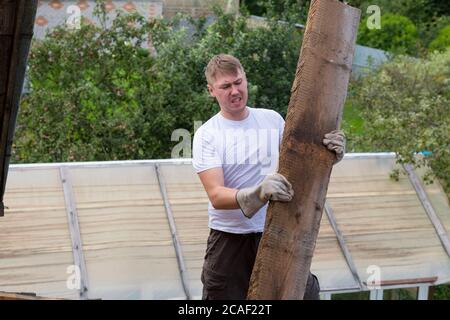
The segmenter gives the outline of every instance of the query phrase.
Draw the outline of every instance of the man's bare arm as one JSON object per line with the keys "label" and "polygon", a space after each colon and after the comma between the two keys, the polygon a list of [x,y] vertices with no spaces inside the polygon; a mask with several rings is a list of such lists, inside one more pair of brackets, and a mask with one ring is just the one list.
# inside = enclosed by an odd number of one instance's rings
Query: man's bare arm
{"label": "man's bare arm", "polygon": [[213,168],[201,172],[198,174],[212,204],[215,209],[239,209],[239,206],[236,200],[236,194],[238,191],[238,189],[224,187],[224,183],[223,168]]}

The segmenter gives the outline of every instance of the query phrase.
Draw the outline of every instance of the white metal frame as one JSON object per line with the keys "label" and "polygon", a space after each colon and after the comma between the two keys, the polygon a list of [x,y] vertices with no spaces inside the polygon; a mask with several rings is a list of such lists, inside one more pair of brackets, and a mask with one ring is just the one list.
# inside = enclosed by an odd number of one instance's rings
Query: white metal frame
{"label": "white metal frame", "polygon": [[[100,161],[74,162],[37,163],[25,164],[11,164],[9,168],[15,170],[28,169],[35,169],[44,168],[44,169],[64,167],[81,167],[85,168],[125,166],[145,165],[164,164],[192,164],[192,158],[177,158],[173,159],[159,159],[137,160]],[[395,158],[395,153],[348,153],[344,155],[344,159],[352,159],[381,158]]]}
{"label": "white metal frame", "polygon": [[167,217],[171,233],[172,240],[176,255],[182,284],[187,300],[191,300],[191,293],[190,295],[189,285],[187,277],[187,273],[182,252],[174,218],[169,201],[166,188],[164,179],[160,171],[158,163],[154,165],[154,166],[164,204]]}
{"label": "white metal frame", "polygon": [[410,181],[413,186],[418,197],[422,205],[434,228],[440,240],[442,245],[447,253],[448,256],[450,256],[450,240],[447,233],[446,229],[443,224],[439,217],[436,213],[429,199],[427,194],[413,169],[412,164],[405,164],[403,166],[407,173]]}
{"label": "white metal frame", "polygon": [[66,167],[60,167],[60,177],[63,189],[66,210],[70,235],[71,239],[74,262],[74,265],[79,268],[80,274],[80,285],[79,294],[81,299],[88,299],[88,294],[89,288],[87,271],[79,225],[76,203],[73,192],[70,174]]}
{"label": "white metal frame", "polygon": [[434,284],[430,283],[423,283],[419,284],[411,284],[391,285],[383,286],[379,289],[369,290],[361,290],[357,288],[352,288],[340,290],[341,289],[331,290],[324,290],[320,292],[321,300],[331,300],[332,294],[340,294],[362,292],[370,292],[369,300],[383,300],[384,291],[387,290],[399,289],[414,288],[418,288],[417,300],[428,300],[429,288]]}
{"label": "white metal frame", "polygon": [[429,288],[430,286],[426,284],[423,284],[418,286],[418,293],[417,300],[428,300],[429,290]]}
{"label": "white metal frame", "polygon": [[370,300],[383,300],[383,294],[384,290],[382,289],[376,289],[374,290],[370,290]]}

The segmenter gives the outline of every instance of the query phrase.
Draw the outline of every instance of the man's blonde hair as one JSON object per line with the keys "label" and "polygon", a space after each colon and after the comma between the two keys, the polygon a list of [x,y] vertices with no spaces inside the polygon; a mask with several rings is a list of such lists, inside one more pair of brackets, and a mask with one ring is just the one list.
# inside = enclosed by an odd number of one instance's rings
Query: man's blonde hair
{"label": "man's blonde hair", "polygon": [[205,76],[209,85],[213,84],[218,74],[228,75],[229,74],[233,74],[233,75],[237,74],[239,69],[244,74],[244,70],[239,60],[232,55],[224,54],[220,54],[213,57],[209,62],[205,70]]}

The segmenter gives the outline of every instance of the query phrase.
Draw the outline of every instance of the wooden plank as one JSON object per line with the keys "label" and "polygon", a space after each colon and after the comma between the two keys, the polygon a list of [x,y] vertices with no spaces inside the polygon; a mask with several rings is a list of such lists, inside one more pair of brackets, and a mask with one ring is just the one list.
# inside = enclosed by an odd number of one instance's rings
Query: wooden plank
{"label": "wooden plank", "polygon": [[450,256],[450,240],[448,236],[447,231],[441,221],[439,217],[436,213],[423,187],[413,169],[412,164],[404,164],[403,166],[407,173],[410,181],[414,188],[420,201],[436,231],[443,246],[448,255]]}
{"label": "wooden plank", "polygon": [[186,297],[189,301],[191,298],[188,282],[187,276],[186,269],[183,256],[180,243],[178,239],[178,236],[175,222],[168,198],[164,180],[160,172],[159,165],[155,163],[155,169],[164,203],[165,208],[171,232],[172,239],[176,254],[180,275],[183,287]]}
{"label": "wooden plank", "polygon": [[0,292],[0,300],[63,300],[65,299],[54,298],[42,297],[38,296],[34,293],[18,293],[4,292]]}
{"label": "wooden plank", "polygon": [[[10,122],[10,117],[13,104],[14,91],[17,78],[16,72],[19,61],[19,48],[21,19],[24,12],[25,0],[15,2],[6,1],[5,5],[2,2],[0,13],[1,35],[6,33],[6,37],[2,37],[5,42],[0,45],[5,48],[0,53],[2,55],[0,65],[0,72],[4,74],[0,88],[2,94],[0,104],[0,132],[1,130],[0,145],[0,216],[4,216],[4,207],[3,200],[7,176],[8,168],[9,156],[6,151],[7,145],[7,140]],[[7,18],[9,16],[14,18]]]}
{"label": "wooden plank", "polygon": [[[381,280],[380,282],[380,286],[387,286],[406,285],[416,285],[425,283],[429,283],[431,284],[437,281],[438,277],[425,277],[423,278],[415,278],[407,279],[387,280]],[[367,285],[366,281],[365,283],[364,281],[364,285]]]}
{"label": "wooden plank", "polygon": [[349,267],[354,279],[358,284],[361,290],[363,289],[363,285],[360,279],[358,274],[357,269],[354,263],[349,250],[345,242],[343,235],[338,226],[332,209],[326,200],[325,202],[325,211],[330,222],[331,226],[335,233],[341,249],[344,256],[347,264]]}
{"label": "wooden plank", "polygon": [[271,202],[268,208],[264,233],[260,244],[252,274],[248,296],[249,299],[302,299],[306,285],[319,228],[332,167],[336,156],[321,143],[325,134],[339,127],[350,75],[360,11],[336,0],[313,0],[310,6],[307,24],[291,94],[280,153],[279,170],[292,184],[295,192],[294,199],[290,203]]}
{"label": "wooden plank", "polygon": [[32,35],[37,4],[37,0],[26,1],[26,0],[18,1],[1,1],[0,6],[0,40],[2,40],[0,52],[0,88],[0,128],[1,133],[0,144],[0,216],[3,216],[4,210],[3,199],[11,154],[12,142],[14,134],[19,102],[22,91],[27,59]]}
{"label": "wooden plank", "polygon": [[60,170],[60,175],[63,188],[67,216],[71,238],[74,261],[74,265],[78,267],[80,272],[80,299],[88,299],[88,294],[89,288],[86,264],[84,256],[80,230],[79,226],[77,210],[73,192],[69,169],[61,165]]}
{"label": "wooden plank", "polygon": [[326,197],[331,198],[342,198],[363,197],[374,197],[375,199],[379,199],[375,197],[385,196],[389,196],[396,195],[396,196],[409,195],[415,194],[415,192],[411,190],[412,191],[404,191],[400,192],[396,191],[372,192],[371,191],[367,192],[357,192],[335,193],[331,193]]}

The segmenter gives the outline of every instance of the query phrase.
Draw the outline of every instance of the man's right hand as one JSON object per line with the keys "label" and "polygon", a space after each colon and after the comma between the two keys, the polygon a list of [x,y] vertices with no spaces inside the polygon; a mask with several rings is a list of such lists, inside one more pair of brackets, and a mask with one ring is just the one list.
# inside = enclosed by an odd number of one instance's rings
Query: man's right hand
{"label": "man's right hand", "polygon": [[236,199],[244,215],[248,218],[252,218],[254,214],[270,200],[277,201],[287,202],[291,201],[294,194],[292,186],[283,175],[277,173],[272,175],[268,175],[260,184],[254,187],[241,189],[236,193]]}

